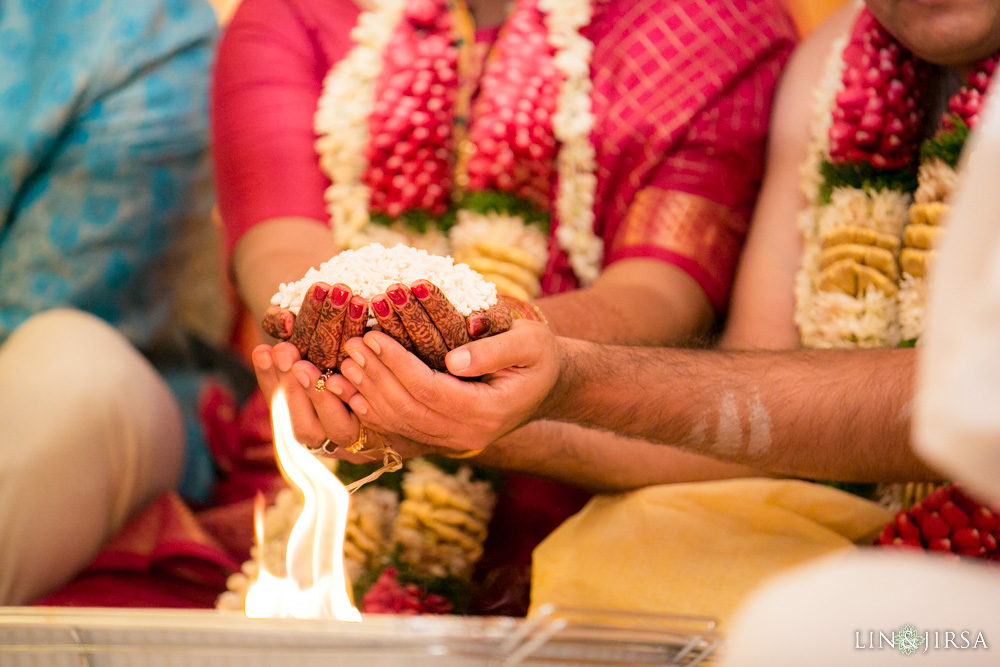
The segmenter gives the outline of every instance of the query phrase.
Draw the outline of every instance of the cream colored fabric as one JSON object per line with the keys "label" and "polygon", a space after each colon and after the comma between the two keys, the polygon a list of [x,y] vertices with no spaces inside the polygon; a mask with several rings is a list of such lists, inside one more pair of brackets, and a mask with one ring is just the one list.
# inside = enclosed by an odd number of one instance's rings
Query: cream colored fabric
{"label": "cream colored fabric", "polygon": [[36,315],[21,326],[0,348],[0,604],[25,604],[68,580],[97,554],[104,541],[113,535],[130,516],[154,496],[176,484],[183,461],[183,428],[180,413],[172,394],[154,369],[119,333],[98,318],[76,311],[58,310]]}
{"label": "cream colored fabric", "polygon": [[[943,562],[932,556],[875,550],[815,562],[780,577],[752,596],[736,616],[726,642],[726,667],[842,667],[850,665],[869,665],[994,667],[998,664],[996,643],[1000,635],[1000,578],[995,569],[974,563]],[[914,654],[906,655],[884,641],[879,650],[879,631],[888,637],[906,624],[912,624],[921,635],[928,633]],[[981,631],[988,648],[971,648]],[[946,632],[952,632],[954,648],[946,645]],[[963,643],[962,631],[968,631],[968,644]]]}
{"label": "cream colored fabric", "polygon": [[967,163],[960,171],[960,181],[954,192],[948,225],[950,229],[941,247],[932,278],[926,329],[923,344],[914,425],[915,449],[933,465],[991,501],[1000,502],[1000,322],[1000,190],[997,186],[997,161],[1000,154],[1000,101],[994,80],[992,94],[987,98],[979,127],[966,148]]}
{"label": "cream colored fabric", "polygon": [[746,479],[650,487],[626,494],[596,497],[545,540],[533,553],[532,610],[545,603],[712,616],[723,622],[753,589],[770,576],[818,556],[853,549],[855,542],[869,542],[891,517],[891,512],[860,498],[825,486],[792,480]]}

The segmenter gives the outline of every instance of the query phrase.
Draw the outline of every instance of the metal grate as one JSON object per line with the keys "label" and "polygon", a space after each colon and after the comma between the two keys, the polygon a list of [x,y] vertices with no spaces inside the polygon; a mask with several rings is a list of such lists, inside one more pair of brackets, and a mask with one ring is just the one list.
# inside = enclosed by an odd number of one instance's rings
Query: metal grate
{"label": "metal grate", "polygon": [[713,657],[722,643],[713,621],[707,618],[658,615],[546,606],[528,620],[507,617],[403,616],[366,615],[361,624],[326,621],[256,620],[239,615],[208,611],[35,608],[0,608],[0,667],[285,667],[290,664],[305,667],[351,664],[384,667],[421,667],[425,665],[508,667],[522,665],[697,665]]}

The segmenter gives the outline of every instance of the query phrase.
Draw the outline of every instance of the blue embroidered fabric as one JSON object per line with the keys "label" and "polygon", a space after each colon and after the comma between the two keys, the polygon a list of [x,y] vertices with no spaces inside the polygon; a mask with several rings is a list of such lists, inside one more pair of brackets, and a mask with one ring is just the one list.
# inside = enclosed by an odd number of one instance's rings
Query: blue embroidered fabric
{"label": "blue embroidered fabric", "polygon": [[208,78],[217,30],[214,12],[204,0],[3,0],[0,4],[0,343],[33,314],[56,307],[75,307],[103,317],[155,361],[176,391],[187,417],[190,449],[181,493],[192,499],[207,499],[213,475],[211,459],[192,421],[195,415],[196,371],[161,361],[170,356],[156,353],[162,342],[176,338],[170,318],[173,270],[167,256],[184,223],[199,215],[208,224],[211,201],[207,155],[207,106]]}

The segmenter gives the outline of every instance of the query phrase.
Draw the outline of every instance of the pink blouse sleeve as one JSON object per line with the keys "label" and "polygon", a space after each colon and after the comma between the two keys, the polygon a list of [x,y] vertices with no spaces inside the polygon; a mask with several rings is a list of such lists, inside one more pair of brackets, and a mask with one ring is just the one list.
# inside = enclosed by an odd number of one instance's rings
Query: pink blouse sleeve
{"label": "pink blouse sleeve", "polygon": [[648,184],[637,193],[622,223],[608,240],[608,263],[631,257],[654,257],[674,264],[695,278],[717,310],[724,311],[730,286],[760,183],[771,93],[787,52],[785,48],[767,60],[753,64],[746,76],[740,79],[713,104],[702,110],[691,122],[683,140],[661,160]]}
{"label": "pink blouse sleeve", "polygon": [[224,225],[227,251],[231,251],[243,234],[260,222],[276,217],[291,216],[310,218],[324,223],[327,219],[323,196],[328,181],[318,167],[313,120],[324,77],[333,61],[343,56],[350,46],[349,33],[357,19],[357,7],[346,0],[243,0],[221,41],[214,72],[212,96],[213,155],[219,206]]}

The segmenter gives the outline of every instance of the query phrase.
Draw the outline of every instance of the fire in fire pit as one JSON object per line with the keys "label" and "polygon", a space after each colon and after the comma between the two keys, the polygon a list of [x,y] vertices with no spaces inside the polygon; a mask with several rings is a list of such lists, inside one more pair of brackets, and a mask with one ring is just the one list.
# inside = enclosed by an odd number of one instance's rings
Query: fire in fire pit
{"label": "fire in fire pit", "polygon": [[[294,439],[289,410],[283,389],[278,389],[272,402],[272,421],[277,459],[286,478],[302,492],[304,499],[303,508],[290,533],[286,555],[286,576],[281,579],[268,572],[261,561],[260,574],[248,591],[244,608],[247,617],[258,618],[335,619],[344,621],[361,622],[361,614],[354,606],[348,593],[344,561],[344,544],[350,495],[338,478]],[[262,507],[258,507],[256,528],[258,545],[263,545]]]}

